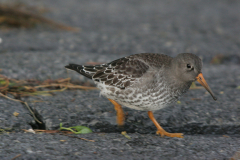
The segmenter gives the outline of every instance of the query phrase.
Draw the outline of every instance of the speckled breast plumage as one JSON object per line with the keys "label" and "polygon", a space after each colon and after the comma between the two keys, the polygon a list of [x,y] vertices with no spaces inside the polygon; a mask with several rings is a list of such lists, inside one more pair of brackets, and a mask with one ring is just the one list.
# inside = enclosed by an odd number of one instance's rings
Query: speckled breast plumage
{"label": "speckled breast plumage", "polygon": [[146,83],[142,83],[143,79],[142,79],[138,81],[134,84],[123,90],[115,87],[109,86],[107,86],[101,83],[96,83],[98,88],[101,90],[100,94],[110,99],[114,100],[120,104],[133,109],[139,110],[152,111],[161,109],[177,101],[179,96],[180,96],[186,91],[184,90],[178,90],[170,87],[168,84],[167,80],[162,76],[161,75],[161,71],[158,76],[157,74],[153,76],[155,80],[152,79],[147,76],[146,75],[147,82]]}

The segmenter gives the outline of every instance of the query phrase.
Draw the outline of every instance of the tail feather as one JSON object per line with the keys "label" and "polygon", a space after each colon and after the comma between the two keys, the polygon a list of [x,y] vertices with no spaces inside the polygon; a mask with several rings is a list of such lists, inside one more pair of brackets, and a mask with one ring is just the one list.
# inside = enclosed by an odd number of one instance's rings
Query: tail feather
{"label": "tail feather", "polygon": [[[70,64],[66,66],[65,67],[65,68],[76,71],[77,72],[83,75],[88,78],[92,79],[92,77],[95,73],[93,69],[94,65],[93,67],[91,66],[86,66],[74,64]],[[88,67],[90,70],[91,71],[88,71]],[[92,71],[91,69],[92,67]]]}

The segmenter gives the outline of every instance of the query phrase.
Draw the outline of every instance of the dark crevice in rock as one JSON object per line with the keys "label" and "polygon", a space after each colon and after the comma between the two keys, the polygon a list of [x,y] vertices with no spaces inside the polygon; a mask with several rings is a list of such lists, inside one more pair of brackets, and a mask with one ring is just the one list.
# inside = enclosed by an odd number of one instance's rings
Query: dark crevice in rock
{"label": "dark crevice in rock", "polygon": [[[31,109],[38,121],[36,121],[34,118],[34,121],[28,124],[33,128],[31,129],[40,129],[45,130],[46,128],[45,124],[42,119],[43,119],[41,115],[37,112],[38,111],[34,109],[30,106],[28,107]],[[33,117],[33,116],[28,109],[30,115]],[[24,104],[22,105],[25,107],[26,107]],[[42,123],[37,122],[40,121]]]}
{"label": "dark crevice in rock", "polygon": [[42,123],[38,123],[36,120],[34,125],[29,124],[31,125],[33,129],[40,129],[45,130],[46,128],[45,124],[42,119],[42,116],[36,111],[38,110],[32,109],[33,113],[34,111],[35,117]]}

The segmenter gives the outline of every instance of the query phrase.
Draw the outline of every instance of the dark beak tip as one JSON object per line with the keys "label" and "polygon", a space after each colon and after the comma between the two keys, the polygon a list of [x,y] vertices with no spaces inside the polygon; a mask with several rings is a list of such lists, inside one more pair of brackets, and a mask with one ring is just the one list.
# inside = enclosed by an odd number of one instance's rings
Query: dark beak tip
{"label": "dark beak tip", "polygon": [[215,97],[212,98],[216,101],[217,101],[217,98]]}

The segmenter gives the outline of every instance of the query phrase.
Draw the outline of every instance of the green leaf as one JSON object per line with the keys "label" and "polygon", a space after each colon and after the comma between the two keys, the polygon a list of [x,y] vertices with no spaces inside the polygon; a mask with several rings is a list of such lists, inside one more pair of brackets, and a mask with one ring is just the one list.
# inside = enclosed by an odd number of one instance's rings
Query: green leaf
{"label": "green leaf", "polygon": [[75,126],[67,128],[63,127],[62,128],[62,123],[60,123],[60,130],[67,130],[72,132],[76,134],[83,134],[92,133],[92,130],[90,128],[83,126]]}
{"label": "green leaf", "polygon": [[6,81],[4,80],[0,80],[0,85],[5,85],[6,83]]}

